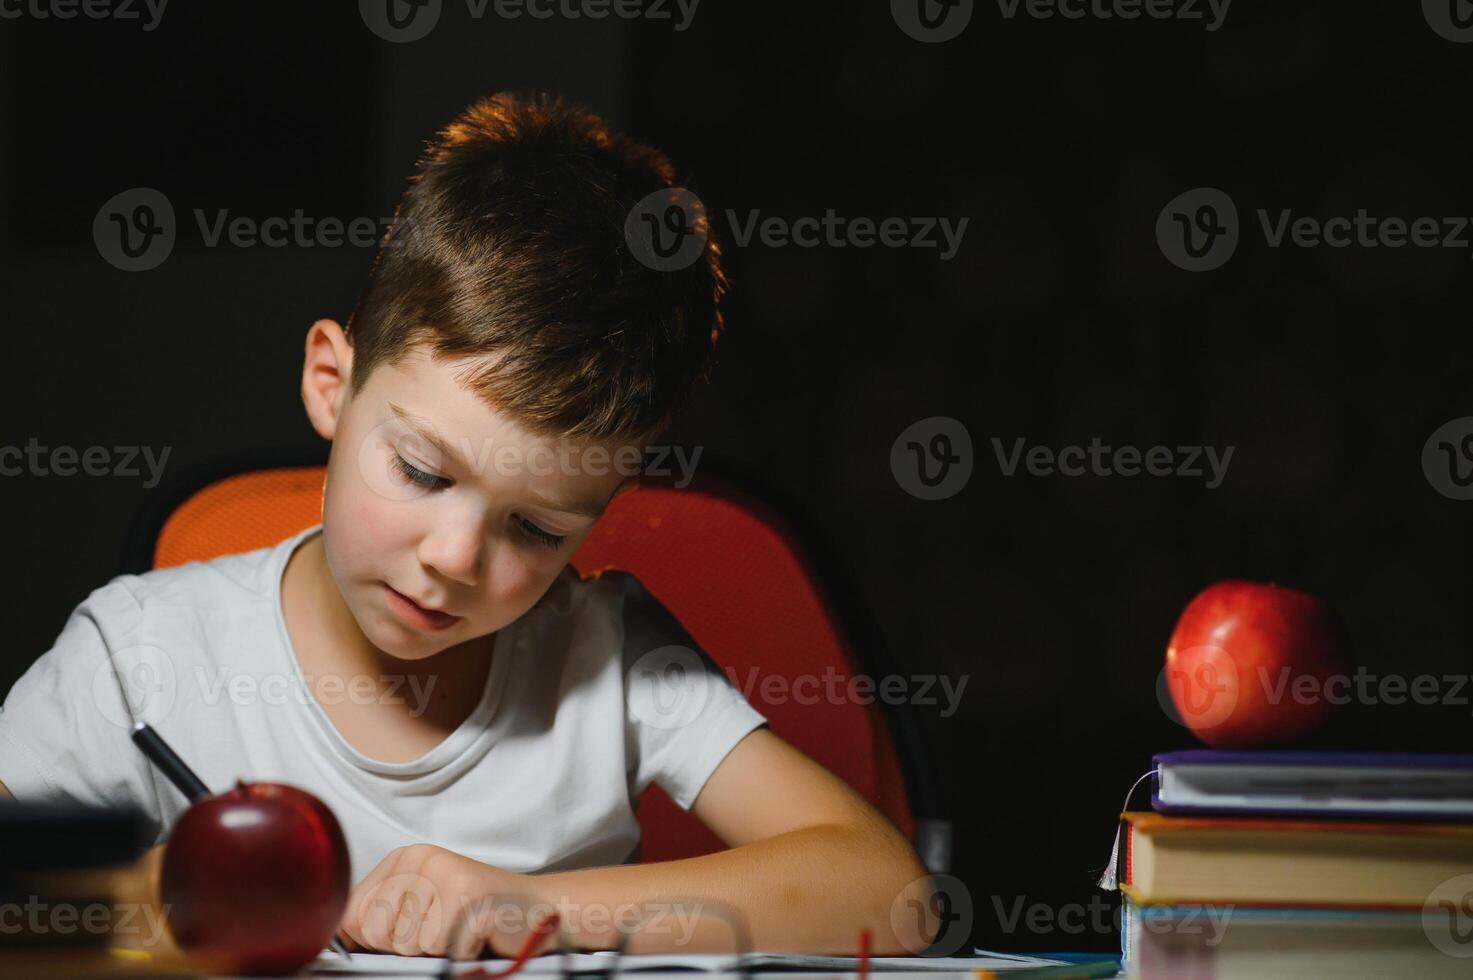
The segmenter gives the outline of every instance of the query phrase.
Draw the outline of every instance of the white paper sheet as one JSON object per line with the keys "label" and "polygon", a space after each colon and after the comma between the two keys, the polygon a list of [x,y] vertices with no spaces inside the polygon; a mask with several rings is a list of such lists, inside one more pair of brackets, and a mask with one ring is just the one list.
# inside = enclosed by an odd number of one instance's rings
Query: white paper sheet
{"label": "white paper sheet", "polygon": [[[936,957],[870,957],[869,968],[873,972],[963,972],[983,968],[998,972],[1058,964],[1058,961],[979,950],[972,956]],[[308,969],[314,974],[328,975],[419,976],[440,974],[446,965],[444,958],[399,956],[390,954],[354,953],[350,962],[335,952],[325,950]],[[714,974],[733,973],[739,964],[733,956],[722,954],[657,954],[624,956],[619,971],[700,971]],[[802,970],[848,973],[856,971],[856,958],[756,952],[745,955],[747,965],[751,971]],[[613,953],[598,952],[568,954],[567,967],[573,973],[607,971],[612,966]],[[553,954],[530,958],[518,972],[531,975],[557,975],[562,968],[561,957]],[[511,960],[491,959],[472,962],[466,961],[455,963],[455,973],[480,967],[493,972],[509,967]]]}

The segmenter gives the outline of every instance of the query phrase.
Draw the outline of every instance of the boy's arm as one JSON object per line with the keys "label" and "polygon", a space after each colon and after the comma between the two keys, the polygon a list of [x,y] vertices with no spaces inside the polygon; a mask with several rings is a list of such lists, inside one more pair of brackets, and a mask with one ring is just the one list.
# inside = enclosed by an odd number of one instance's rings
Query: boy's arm
{"label": "boy's arm", "polygon": [[[746,918],[753,950],[856,955],[860,928],[870,929],[874,955],[921,953],[935,934],[926,871],[912,848],[893,825],[845,783],[767,729],[758,728],[742,739],[709,777],[691,810],[732,849],[677,861],[587,869],[533,876],[540,898],[567,910],[562,924],[579,949],[608,949],[616,945],[618,915],[608,914],[633,905],[653,918],[663,908],[662,928],[640,931],[637,941],[639,952],[734,952],[733,937],[714,914],[694,908],[703,897],[735,906]],[[693,910],[701,926],[693,931],[679,924],[690,923]],[[928,924],[920,923],[917,909],[926,912]]]}

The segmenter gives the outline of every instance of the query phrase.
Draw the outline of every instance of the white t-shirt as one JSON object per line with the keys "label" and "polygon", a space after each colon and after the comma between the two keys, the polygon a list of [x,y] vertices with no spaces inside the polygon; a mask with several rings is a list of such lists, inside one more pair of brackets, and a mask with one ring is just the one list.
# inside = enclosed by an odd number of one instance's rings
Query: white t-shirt
{"label": "white t-shirt", "polygon": [[[149,722],[214,792],[244,781],[290,783],[327,802],[343,826],[357,883],[395,847],[426,841],[510,871],[539,873],[637,860],[639,830],[632,807],[652,781],[688,810],[715,767],[746,734],[765,722],[664,608],[631,574],[612,570],[584,580],[568,565],[531,610],[498,632],[483,697],[466,722],[415,762],[373,761],[353,748],[332,725],[292,653],[281,604],[281,578],[289,556],[320,524],[269,548],[114,579],[91,593],[70,615],[56,643],[16,682],[0,711],[0,778],[18,799],[63,798],[85,803],[136,806],[154,823],[154,844],[162,843],[188,801],[144,757],[129,736],[134,719]],[[348,680],[320,697],[370,698],[372,689]],[[430,691],[405,684],[395,695],[418,707]]]}

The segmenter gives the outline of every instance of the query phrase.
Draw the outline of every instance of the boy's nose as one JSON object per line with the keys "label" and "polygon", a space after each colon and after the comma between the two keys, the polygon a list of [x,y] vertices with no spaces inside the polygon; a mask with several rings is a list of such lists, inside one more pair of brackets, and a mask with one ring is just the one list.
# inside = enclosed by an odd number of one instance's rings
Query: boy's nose
{"label": "boy's nose", "polygon": [[439,524],[424,537],[419,549],[419,557],[422,563],[446,578],[471,587],[478,585],[487,557],[488,541],[478,521],[451,524]]}

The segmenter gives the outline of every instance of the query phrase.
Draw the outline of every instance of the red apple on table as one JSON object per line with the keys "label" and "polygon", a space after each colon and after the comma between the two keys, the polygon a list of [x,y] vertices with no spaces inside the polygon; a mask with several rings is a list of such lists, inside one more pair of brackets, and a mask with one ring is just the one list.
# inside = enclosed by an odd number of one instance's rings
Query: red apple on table
{"label": "red apple on table", "polygon": [[343,918],[350,887],[350,860],[342,829],[330,809],[314,795],[289,785],[238,781],[232,789],[196,800],[177,821],[165,845],[161,875],[161,897],[169,929],[180,949],[230,973],[288,974],[311,962],[327,946]]}
{"label": "red apple on table", "polygon": [[1327,696],[1326,682],[1345,673],[1340,630],[1327,603],[1315,596],[1273,584],[1228,580],[1213,584],[1194,597],[1182,613],[1167,647],[1164,678],[1179,719],[1207,745],[1217,748],[1246,748],[1288,741],[1312,731],[1324,721],[1341,690],[1332,683]]}

